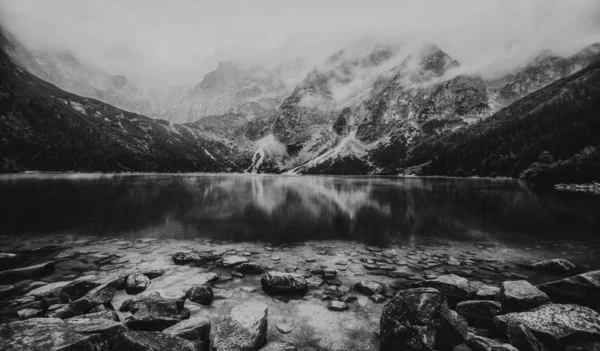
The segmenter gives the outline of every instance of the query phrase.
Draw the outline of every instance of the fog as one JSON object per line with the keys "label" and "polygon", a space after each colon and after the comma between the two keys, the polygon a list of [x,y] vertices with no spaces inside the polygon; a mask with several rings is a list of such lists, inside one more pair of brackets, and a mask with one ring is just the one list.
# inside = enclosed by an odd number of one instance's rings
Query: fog
{"label": "fog", "polygon": [[270,0],[198,0],[126,0],[103,1],[79,0],[0,0],[0,22],[27,46],[34,49],[69,50],[83,62],[115,74],[124,74],[130,79],[152,85],[195,84],[220,61],[233,60],[270,65],[289,60],[302,59],[310,65],[319,64],[336,51],[354,46],[389,45],[405,47],[422,43],[435,43],[462,64],[464,70],[493,75],[521,64],[542,50],[549,49],[561,55],[570,54],[590,43],[600,41],[600,0],[375,0],[367,1],[345,0],[316,0],[294,1]]}

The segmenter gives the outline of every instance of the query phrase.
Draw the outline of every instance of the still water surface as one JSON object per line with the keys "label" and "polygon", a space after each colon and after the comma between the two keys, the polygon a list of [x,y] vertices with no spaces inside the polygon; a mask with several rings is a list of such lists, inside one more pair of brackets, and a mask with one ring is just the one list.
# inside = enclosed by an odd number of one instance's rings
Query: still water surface
{"label": "still water surface", "polygon": [[510,180],[470,179],[440,179],[377,177],[170,174],[120,175],[84,174],[25,174],[0,177],[0,234],[29,235],[59,233],[170,238],[189,238],[204,237],[231,240],[256,240],[274,243],[282,243],[306,240],[356,240],[375,245],[437,237],[458,240],[497,240],[529,243],[552,239],[562,239],[600,242],[600,195],[533,189],[524,183]]}

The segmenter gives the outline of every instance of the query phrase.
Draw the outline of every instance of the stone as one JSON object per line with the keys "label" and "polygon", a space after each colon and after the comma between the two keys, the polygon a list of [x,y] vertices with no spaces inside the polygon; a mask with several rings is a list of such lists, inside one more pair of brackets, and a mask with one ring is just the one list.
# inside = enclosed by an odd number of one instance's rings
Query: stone
{"label": "stone", "polygon": [[328,306],[328,309],[334,311],[343,311],[348,309],[348,305],[344,302],[338,301],[331,301]]}
{"label": "stone", "polygon": [[70,304],[55,304],[50,306],[49,306],[46,312],[46,316],[50,318],[55,318],[66,319],[81,315],[83,314],[83,312]]}
{"label": "stone", "polygon": [[227,267],[233,267],[243,263],[249,262],[247,258],[243,256],[232,255],[228,255],[223,258],[223,265]]}
{"label": "stone", "polygon": [[260,264],[253,262],[247,262],[239,264],[235,268],[234,266],[234,270],[243,274],[262,274],[264,270],[262,266]]}
{"label": "stone", "polygon": [[209,319],[204,317],[194,317],[180,322],[162,331],[167,334],[168,334],[192,341],[201,341],[206,346],[210,345],[210,339],[211,323]]}
{"label": "stone", "polygon": [[54,272],[55,266],[55,261],[50,261],[31,266],[0,271],[0,284],[5,285],[9,284],[13,284],[17,282],[22,280],[31,279],[44,276],[49,275]]}
{"label": "stone", "polygon": [[477,288],[474,298],[478,300],[495,300],[496,297],[500,290],[500,288],[494,286],[486,285],[482,285],[478,287]]}
{"label": "stone", "polygon": [[28,292],[25,296],[33,296],[37,299],[49,298],[54,297],[59,297],[61,288],[71,283],[68,281],[63,281],[59,282],[56,282],[43,285],[39,287]]}
{"label": "stone", "polygon": [[234,307],[218,326],[214,338],[214,348],[219,351],[256,351],[266,344],[266,337],[268,325],[267,317],[268,315],[268,308],[266,304],[255,302],[248,302],[241,305]]}
{"label": "stone", "polygon": [[432,280],[427,280],[417,284],[420,286],[433,288],[439,291],[447,297],[450,304],[450,306],[455,306],[458,302],[468,300],[474,297],[476,292],[475,288],[471,285],[467,279],[453,274],[439,276]]}
{"label": "stone", "polygon": [[490,329],[494,328],[493,318],[501,313],[502,307],[499,302],[486,300],[471,300],[469,301],[463,301],[458,303],[455,310],[460,315],[465,318],[469,326],[477,328]]}
{"label": "stone", "polygon": [[535,336],[544,346],[550,350],[562,350],[567,346],[581,341],[592,340],[600,340],[600,314],[586,307],[568,304],[546,304],[528,312],[518,312],[497,316],[494,319],[496,329],[500,335],[507,335],[509,328],[522,324],[526,328],[532,332]]}
{"label": "stone", "polygon": [[139,273],[135,273],[128,276],[125,285],[125,291],[129,294],[136,294],[144,291],[150,286],[151,282],[150,278],[143,274]]}
{"label": "stone", "polygon": [[502,308],[504,313],[527,311],[539,306],[550,302],[550,298],[542,291],[523,279],[518,281],[506,281],[502,283],[500,290],[497,296],[497,301],[502,304]]}
{"label": "stone", "polygon": [[209,262],[216,261],[221,257],[219,255],[205,254],[192,251],[188,251],[186,252],[177,252],[172,255],[172,260],[173,258],[174,263],[179,265],[192,263],[198,265],[203,265]]}
{"label": "stone", "polygon": [[202,347],[201,343],[198,343],[165,333],[158,332],[138,331],[127,331],[120,336],[115,343],[113,349],[116,350],[154,351],[170,350],[193,351],[201,351]]}
{"label": "stone", "polygon": [[157,293],[145,297],[141,297],[133,300],[128,300],[124,302],[120,309],[123,313],[129,311],[132,315],[125,320],[125,325],[132,330],[153,331],[161,331],[190,317],[190,311],[184,307],[185,298],[179,299],[168,299],[164,298]]}
{"label": "stone", "polygon": [[432,288],[417,288],[400,291],[384,306],[380,322],[380,329],[381,351],[404,350],[412,351],[423,350],[444,350],[451,349],[465,341],[468,331],[467,322],[455,312],[449,309],[446,297],[437,290]]}
{"label": "stone", "polygon": [[97,306],[108,303],[113,299],[115,292],[115,287],[109,284],[103,284],[91,290],[82,297],[72,302],[71,301],[71,305],[84,313],[88,312]]}
{"label": "stone", "polygon": [[120,317],[119,316],[115,311],[107,309],[104,310],[95,312],[92,312],[81,316],[90,319],[103,319],[110,320],[118,322],[120,321]]}
{"label": "stone", "polygon": [[281,323],[276,325],[276,329],[281,333],[283,334],[287,334],[291,332],[293,329],[291,325],[283,323]]}
{"label": "stone", "polygon": [[380,294],[375,294],[370,296],[369,295],[369,299],[376,303],[381,303],[385,302],[386,298],[386,297]]}
{"label": "stone", "polygon": [[366,295],[371,296],[369,295],[379,294],[383,293],[385,289],[383,285],[381,283],[373,281],[368,280],[364,280],[355,284],[354,289],[360,293]]}
{"label": "stone", "polygon": [[77,280],[65,285],[60,288],[58,292],[58,296],[63,303],[68,303],[72,301],[76,300],[82,297],[90,291],[100,285],[99,283],[85,280]]}
{"label": "stone", "polygon": [[515,346],[520,350],[525,351],[547,351],[547,349],[527,327],[520,323],[515,323],[517,324],[512,324],[507,327],[506,333],[511,344]]}
{"label": "stone", "polygon": [[84,318],[78,318],[66,321],[56,318],[33,318],[0,325],[0,334],[2,338],[2,349],[17,351],[44,350],[107,350],[107,346],[113,343],[126,329],[121,323],[103,320],[91,320]]}
{"label": "stone", "polygon": [[212,288],[207,286],[193,286],[186,291],[186,296],[190,301],[201,304],[206,306],[212,303],[214,297]]}
{"label": "stone", "polygon": [[261,284],[264,291],[269,294],[290,293],[305,293],[308,287],[306,280],[302,275],[294,273],[286,273],[271,271],[264,274],[261,279]]}
{"label": "stone", "polygon": [[297,349],[293,344],[285,342],[269,342],[267,345],[260,349],[260,351],[297,351]]}
{"label": "stone", "polygon": [[23,320],[33,318],[39,317],[43,317],[44,315],[44,310],[40,309],[32,309],[26,308],[28,309],[24,309],[17,311],[17,312],[19,319]]}
{"label": "stone", "polygon": [[540,285],[537,287],[548,295],[554,302],[563,303],[569,303],[576,304],[588,307],[600,312],[600,270],[596,270]]}
{"label": "stone", "polygon": [[562,259],[553,259],[551,260],[542,261],[531,264],[531,267],[535,269],[551,273],[555,273],[558,274],[568,272],[573,270],[576,266],[568,260]]}

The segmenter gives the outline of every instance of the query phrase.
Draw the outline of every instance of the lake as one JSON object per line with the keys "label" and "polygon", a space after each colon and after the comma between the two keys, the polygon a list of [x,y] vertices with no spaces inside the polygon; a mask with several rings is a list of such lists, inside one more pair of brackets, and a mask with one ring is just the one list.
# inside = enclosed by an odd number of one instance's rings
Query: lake
{"label": "lake", "polygon": [[542,240],[568,239],[595,242],[600,241],[600,195],[560,192],[548,189],[536,189],[516,180],[403,178],[398,177],[289,176],[279,175],[211,174],[20,174],[0,176],[0,206],[2,217],[0,228],[2,234],[29,235],[58,233],[80,235],[147,237],[166,239],[183,239],[206,238],[237,241],[260,241],[278,244],[309,240],[355,240],[370,245],[383,245],[393,242],[411,242],[439,237],[455,240],[492,240],[533,243]]}

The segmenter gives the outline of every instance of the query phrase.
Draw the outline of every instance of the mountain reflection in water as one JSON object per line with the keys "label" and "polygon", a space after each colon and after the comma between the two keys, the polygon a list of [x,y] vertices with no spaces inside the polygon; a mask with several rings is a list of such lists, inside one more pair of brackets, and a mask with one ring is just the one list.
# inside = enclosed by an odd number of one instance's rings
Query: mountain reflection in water
{"label": "mountain reflection in water", "polygon": [[553,191],[535,191],[519,181],[479,179],[440,179],[377,177],[304,176],[168,174],[112,175],[26,174],[0,177],[0,229],[3,234],[63,233],[176,238],[208,237],[229,240],[257,240],[280,243],[309,240],[358,240],[371,244],[383,244],[390,241],[413,241],[423,237],[444,237],[461,240],[489,239],[494,238],[529,242],[557,238],[597,240],[600,229],[600,199],[597,195],[560,193]]}

